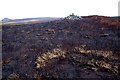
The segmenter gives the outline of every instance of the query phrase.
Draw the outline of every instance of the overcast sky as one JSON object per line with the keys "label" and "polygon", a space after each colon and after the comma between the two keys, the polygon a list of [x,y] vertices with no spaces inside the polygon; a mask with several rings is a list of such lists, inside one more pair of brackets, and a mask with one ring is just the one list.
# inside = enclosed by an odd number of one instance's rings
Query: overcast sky
{"label": "overcast sky", "polygon": [[118,16],[118,1],[120,0],[0,0],[0,20],[6,17],[6,18],[15,19],[38,17],[63,17],[67,16],[72,13],[73,13],[80,16],[96,15],[113,16]]}

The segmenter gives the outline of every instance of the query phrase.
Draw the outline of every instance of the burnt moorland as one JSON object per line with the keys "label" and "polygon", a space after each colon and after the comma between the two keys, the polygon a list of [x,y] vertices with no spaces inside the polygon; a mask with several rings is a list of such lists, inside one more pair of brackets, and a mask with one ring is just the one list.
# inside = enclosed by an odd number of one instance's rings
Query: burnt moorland
{"label": "burnt moorland", "polygon": [[83,16],[82,18],[78,19],[68,19],[66,18],[49,22],[43,23],[26,24],[12,25],[3,25],[2,28],[2,61],[3,59],[2,66],[2,72],[3,78],[7,78],[10,80],[12,80],[12,78],[20,79],[25,78],[34,78],[38,79],[43,78],[68,78],[72,79],[77,78],[113,78],[120,79],[120,67],[119,69],[120,62],[120,58],[119,60],[120,54],[120,19],[119,17],[115,17],[93,16]]}

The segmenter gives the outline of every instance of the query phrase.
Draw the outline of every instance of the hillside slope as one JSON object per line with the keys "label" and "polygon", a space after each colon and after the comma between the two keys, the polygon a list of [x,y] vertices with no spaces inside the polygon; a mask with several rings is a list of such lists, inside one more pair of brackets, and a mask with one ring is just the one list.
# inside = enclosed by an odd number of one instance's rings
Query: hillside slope
{"label": "hillside slope", "polygon": [[65,19],[53,21],[45,23],[28,24],[18,25],[4,25],[3,28],[3,33],[2,31],[3,36],[2,40],[3,44],[2,53],[3,51],[3,78],[10,78],[10,76],[13,76],[17,78],[41,78],[68,78],[72,79],[77,78],[115,78],[120,79],[120,74],[119,70],[120,60],[119,61],[120,53],[120,22],[119,18],[115,17],[114,18],[99,16],[90,16],[88,17],[84,17],[81,19],[77,20]]}

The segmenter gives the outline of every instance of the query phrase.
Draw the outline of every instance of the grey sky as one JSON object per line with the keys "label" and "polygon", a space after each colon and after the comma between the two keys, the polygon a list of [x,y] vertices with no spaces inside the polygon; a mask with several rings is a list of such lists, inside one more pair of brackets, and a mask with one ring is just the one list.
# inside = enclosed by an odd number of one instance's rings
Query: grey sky
{"label": "grey sky", "polygon": [[6,17],[8,18],[15,19],[25,18],[40,17],[64,17],[72,13],[73,13],[80,16],[96,15],[113,16],[118,16],[118,1],[120,0],[1,0],[0,3],[0,11],[1,9],[0,16],[0,20]]}

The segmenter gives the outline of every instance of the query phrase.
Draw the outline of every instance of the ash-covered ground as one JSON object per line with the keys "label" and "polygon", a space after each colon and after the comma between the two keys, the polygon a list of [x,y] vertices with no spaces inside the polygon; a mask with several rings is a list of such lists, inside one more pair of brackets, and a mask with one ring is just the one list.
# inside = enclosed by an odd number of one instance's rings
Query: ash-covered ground
{"label": "ash-covered ground", "polygon": [[120,61],[120,18],[118,17],[114,17],[92,16],[84,16],[83,18],[79,19],[71,20],[73,19],[64,19],[43,23],[30,24],[12,25],[3,25],[2,28],[2,61],[3,59],[2,72],[3,78],[7,78],[11,80],[12,80],[12,78],[20,79],[25,78],[33,78],[37,79],[44,78],[59,78],[63,79],[67,78],[71,79],[78,78],[113,78],[120,79],[120,67],[119,69]]}

